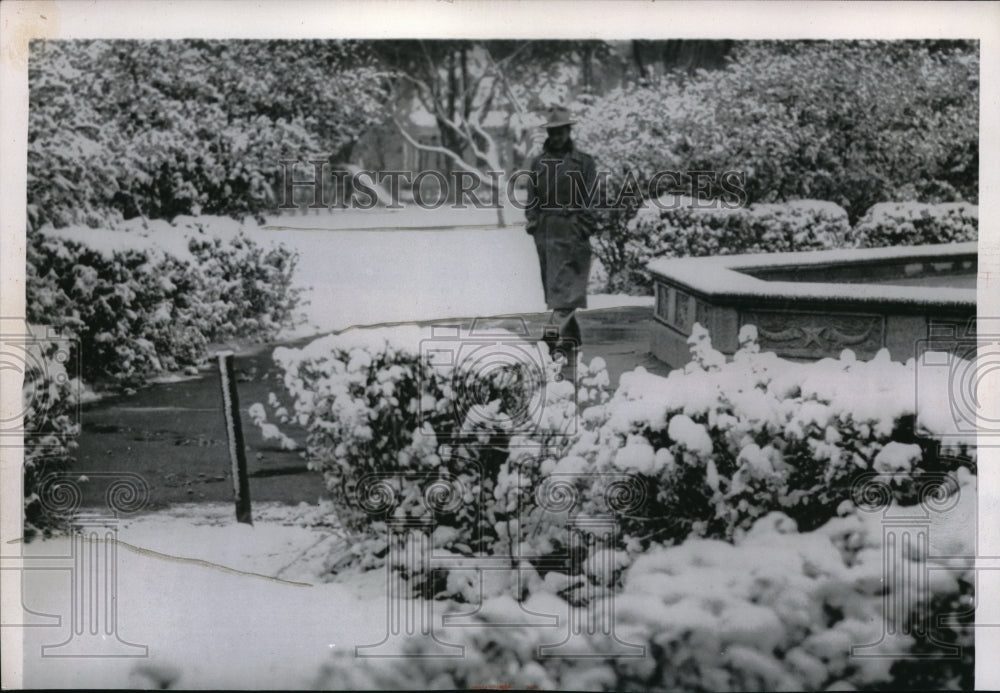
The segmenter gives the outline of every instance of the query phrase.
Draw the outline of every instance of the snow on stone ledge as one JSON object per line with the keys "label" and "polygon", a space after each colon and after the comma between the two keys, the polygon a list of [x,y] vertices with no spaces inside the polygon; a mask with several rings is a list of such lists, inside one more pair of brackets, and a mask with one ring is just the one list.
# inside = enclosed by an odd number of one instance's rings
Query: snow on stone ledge
{"label": "snow on stone ledge", "polygon": [[835,300],[881,303],[885,302],[956,307],[975,305],[976,290],[962,288],[820,283],[762,280],[743,272],[748,269],[821,266],[832,264],[880,261],[896,263],[931,260],[937,258],[948,259],[977,254],[977,241],[917,246],[862,249],[847,249],[689,258],[674,258],[654,260],[647,267],[657,277],[666,278],[709,296],[737,296],[742,297]]}

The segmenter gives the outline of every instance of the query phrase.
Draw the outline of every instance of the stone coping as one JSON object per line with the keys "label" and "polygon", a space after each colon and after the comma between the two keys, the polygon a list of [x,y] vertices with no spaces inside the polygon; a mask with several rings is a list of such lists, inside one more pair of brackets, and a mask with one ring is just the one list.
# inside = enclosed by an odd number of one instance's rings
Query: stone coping
{"label": "stone coping", "polygon": [[705,257],[665,258],[652,261],[647,266],[654,278],[667,280],[705,298],[742,303],[765,299],[817,303],[886,304],[914,309],[936,308],[953,309],[974,309],[976,305],[976,290],[967,288],[907,286],[871,284],[794,281],[771,281],[746,274],[745,270],[770,270],[847,265],[895,265],[910,262],[950,261],[977,258],[978,242],[969,242],[918,246],[752,254]]}

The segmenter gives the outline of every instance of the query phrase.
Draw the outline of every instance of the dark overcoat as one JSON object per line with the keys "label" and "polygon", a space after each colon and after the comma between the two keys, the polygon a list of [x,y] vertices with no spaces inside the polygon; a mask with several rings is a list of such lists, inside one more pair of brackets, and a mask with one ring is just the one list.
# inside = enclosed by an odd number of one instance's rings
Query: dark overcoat
{"label": "dark overcoat", "polygon": [[587,286],[592,258],[589,238],[595,227],[594,208],[599,197],[595,162],[591,156],[572,147],[567,152],[560,154],[544,151],[531,161],[526,214],[526,229],[534,238],[539,261],[546,303],[551,310],[585,308],[587,304]]}

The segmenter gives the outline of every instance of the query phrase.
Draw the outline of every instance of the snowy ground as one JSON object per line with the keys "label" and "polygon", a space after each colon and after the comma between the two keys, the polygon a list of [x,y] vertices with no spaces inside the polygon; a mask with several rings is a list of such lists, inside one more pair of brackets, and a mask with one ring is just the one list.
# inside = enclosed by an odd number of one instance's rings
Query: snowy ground
{"label": "snowy ground", "polygon": [[[273,217],[260,226],[251,219],[242,223],[221,217],[179,217],[172,222],[131,220],[122,232],[69,227],[52,233],[66,237],[85,238],[89,246],[106,250],[155,245],[180,256],[186,255],[186,236],[198,233],[198,223],[212,234],[226,238],[243,229],[249,237],[266,245],[277,241],[298,252],[297,285],[307,288],[306,323],[284,336],[299,337],[360,325],[430,319],[472,317],[541,312],[546,311],[535,247],[520,218],[512,217],[507,228],[497,228],[493,210],[458,210],[414,211],[408,210],[338,210]],[[589,308],[605,308],[624,305],[652,305],[652,297],[593,295]]]}
{"label": "snowy ground", "polygon": [[[378,575],[340,577],[336,583],[321,583],[316,577],[324,560],[346,547],[330,527],[301,527],[303,516],[320,510],[255,503],[255,527],[234,523],[232,505],[182,505],[125,521],[119,526],[117,632],[122,641],[149,646],[147,658],[62,658],[41,656],[41,647],[63,642],[70,633],[71,587],[68,571],[33,571],[25,586],[24,605],[38,612],[63,615],[60,627],[24,628],[24,686],[93,687],[299,688],[312,686],[320,664],[334,648],[379,642],[386,633],[384,584]],[[419,212],[384,210],[376,213],[344,212],[287,215],[259,224],[219,218],[179,218],[173,222],[131,220],[122,231],[64,228],[52,234],[81,238],[97,250],[155,246],[180,256],[186,255],[186,236],[198,233],[198,224],[224,239],[242,230],[260,243],[280,242],[300,253],[296,283],[307,288],[306,324],[283,336],[291,338],[362,325],[418,320],[541,312],[545,310],[534,245],[516,216],[508,228],[496,228],[493,211]],[[69,541],[63,538],[26,545],[24,554],[69,555]],[[652,304],[652,297],[593,296],[590,308]]]}
{"label": "snowy ground", "polygon": [[[184,688],[307,688],[332,649],[377,642],[385,635],[384,604],[384,584],[372,575],[325,584],[316,580],[316,560],[342,545],[332,530],[288,525],[289,514],[304,515],[303,509],[257,505],[254,527],[234,523],[231,504],[175,506],[167,511],[124,521],[118,532],[118,637],[126,642],[148,646],[148,657],[83,659],[40,656],[41,646],[62,643],[70,633],[70,586],[68,572],[36,571],[25,589],[24,604],[39,612],[64,615],[61,627],[24,629],[25,687],[157,687],[165,683]],[[70,546],[66,538],[27,544],[25,554],[67,555]]]}
{"label": "snowy ground", "polygon": [[[189,504],[120,521],[117,536],[117,629],[108,628],[108,637],[149,648],[143,657],[64,658],[42,655],[42,647],[63,643],[71,636],[72,590],[68,571],[36,570],[24,590],[24,604],[37,612],[62,615],[60,626],[23,629],[24,686],[64,688],[191,688],[290,689],[316,687],[321,666],[329,661],[330,653],[381,642],[387,633],[386,586],[381,572],[339,575],[335,581],[324,582],[316,578],[325,559],[347,548],[336,531],[319,523],[323,511],[307,506],[256,505],[253,526],[235,524],[231,504]],[[931,518],[930,554],[968,557],[974,531],[975,495],[962,493],[956,506]],[[70,541],[60,538],[25,545],[24,554],[47,557],[71,555]],[[871,536],[879,536],[882,519],[878,512],[862,514]],[[95,543],[86,548],[99,563],[106,545]],[[66,564],[66,559],[39,558],[36,567]],[[83,597],[85,608],[104,606],[101,601]],[[775,560],[787,560],[796,554],[776,551]],[[720,565],[719,585],[732,569]],[[98,619],[84,617],[84,625],[98,624]],[[434,620],[436,632],[441,633],[439,613]],[[108,573],[101,567],[101,582]]]}

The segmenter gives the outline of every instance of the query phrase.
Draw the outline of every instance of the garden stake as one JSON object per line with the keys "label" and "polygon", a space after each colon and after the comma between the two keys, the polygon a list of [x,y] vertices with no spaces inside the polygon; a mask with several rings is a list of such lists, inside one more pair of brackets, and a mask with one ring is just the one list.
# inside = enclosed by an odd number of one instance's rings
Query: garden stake
{"label": "garden stake", "polygon": [[232,351],[218,352],[219,368],[224,414],[229,447],[237,521],[252,525],[251,505],[247,467],[236,383],[234,372],[234,355]]}

